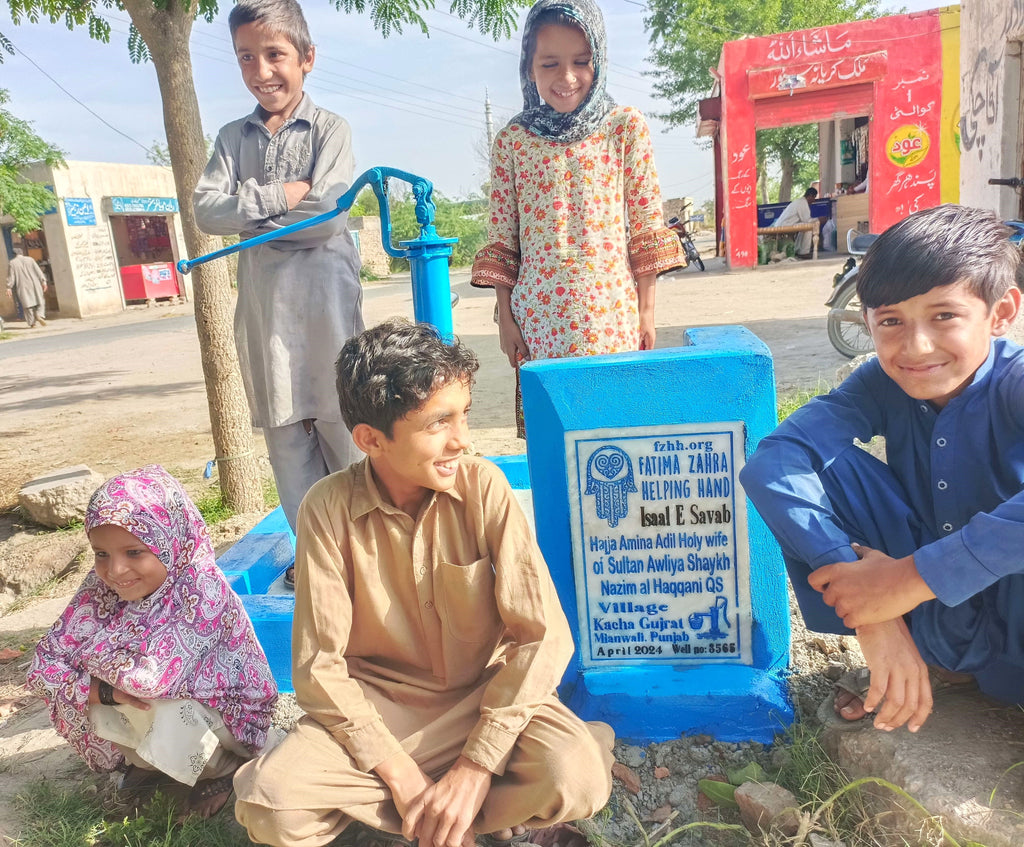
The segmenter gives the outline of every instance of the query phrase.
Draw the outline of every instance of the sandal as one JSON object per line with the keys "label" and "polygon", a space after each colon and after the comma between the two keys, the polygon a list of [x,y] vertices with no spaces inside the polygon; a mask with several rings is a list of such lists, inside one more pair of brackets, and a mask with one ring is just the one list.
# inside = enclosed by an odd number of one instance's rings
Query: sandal
{"label": "sandal", "polygon": [[[198,781],[189,794],[186,810],[187,814],[198,814],[203,818],[210,818],[219,813],[227,803],[233,791],[233,773],[216,778]],[[223,796],[223,801],[205,815],[197,811],[196,807],[219,796]]]}
{"label": "sandal", "polygon": [[123,793],[138,792],[149,789],[155,789],[177,783],[173,778],[158,770],[141,768],[135,765],[129,765],[122,775],[116,786],[116,790]]}
{"label": "sandal", "polygon": [[843,717],[836,711],[836,698],[841,694],[846,693],[858,698],[863,702],[867,695],[870,687],[870,672],[868,668],[862,667],[845,673],[836,680],[832,692],[821,704],[815,714],[822,727],[844,731],[858,729],[873,719],[871,712],[857,719],[850,720]]}
{"label": "sandal", "polygon": [[293,590],[295,587],[295,569],[293,564],[286,569],[283,580],[284,586]]}

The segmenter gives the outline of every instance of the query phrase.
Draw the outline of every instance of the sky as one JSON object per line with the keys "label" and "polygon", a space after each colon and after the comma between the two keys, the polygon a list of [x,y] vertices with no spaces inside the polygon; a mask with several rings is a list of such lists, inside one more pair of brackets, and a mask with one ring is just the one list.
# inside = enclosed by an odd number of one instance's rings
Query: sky
{"label": "sky", "polygon": [[[357,174],[375,165],[396,167],[430,179],[438,191],[451,198],[475,194],[487,177],[484,101],[490,96],[495,131],[523,106],[518,74],[520,35],[496,43],[445,11],[426,12],[430,38],[411,27],[384,40],[364,15],[345,15],[326,0],[307,0],[302,4],[317,48],[316,66],[306,81],[306,89],[316,104],[344,116],[352,126]],[[0,64],[0,86],[10,93],[9,111],[32,124],[39,136],[63,149],[68,160],[147,164],[146,150],[156,142],[165,143],[158,86],[153,66],[131,64],[127,50],[128,15],[114,10],[103,10],[112,28],[110,44],[93,41],[84,29],[67,30],[63,24],[11,24],[7,3],[0,8],[0,30],[12,40],[18,52]],[[648,38],[643,28],[644,6],[639,0],[600,0],[609,36],[609,91],[617,102],[640,107],[650,122],[663,197],[693,197],[699,203],[713,196],[713,158],[710,148],[695,138],[695,126],[669,127],[653,115],[669,107],[653,95]],[[212,24],[197,20],[190,44],[204,132],[213,137],[221,125],[249,113],[255,104],[243,84],[234,59],[227,24],[230,2],[221,2],[221,12]],[[948,4],[934,0],[904,0],[882,3],[886,8],[918,11]]]}

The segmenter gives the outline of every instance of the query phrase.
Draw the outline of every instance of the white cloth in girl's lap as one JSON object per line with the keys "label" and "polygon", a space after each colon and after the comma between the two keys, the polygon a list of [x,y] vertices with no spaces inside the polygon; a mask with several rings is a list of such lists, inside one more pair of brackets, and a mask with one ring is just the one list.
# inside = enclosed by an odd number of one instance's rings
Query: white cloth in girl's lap
{"label": "white cloth in girl's lap", "polygon": [[177,781],[191,786],[195,784],[219,745],[245,759],[251,758],[251,752],[235,740],[218,712],[195,701],[172,699],[150,701],[151,709],[145,710],[126,705],[116,706],[92,705],[89,711],[90,723],[97,736],[134,751],[137,756]]}

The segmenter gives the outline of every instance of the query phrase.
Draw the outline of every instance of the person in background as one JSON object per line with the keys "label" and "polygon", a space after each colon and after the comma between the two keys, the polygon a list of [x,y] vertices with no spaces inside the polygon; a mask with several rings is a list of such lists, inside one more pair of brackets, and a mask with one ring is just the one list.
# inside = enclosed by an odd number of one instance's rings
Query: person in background
{"label": "person in background", "polygon": [[[772,223],[772,227],[787,227],[810,222],[814,219],[811,212],[810,205],[818,196],[818,191],[813,187],[809,187],[801,197],[789,203],[776,220]],[[795,254],[798,259],[810,259],[812,255],[812,233],[808,231],[796,233],[795,244]]]}
{"label": "person in background", "polygon": [[16,298],[21,305],[25,320],[29,328],[33,328],[37,322],[42,326],[46,326],[45,311],[45,292],[48,286],[45,275],[37,263],[32,257],[25,255],[21,247],[13,247],[14,257],[10,260],[7,284],[7,294],[9,298]]}

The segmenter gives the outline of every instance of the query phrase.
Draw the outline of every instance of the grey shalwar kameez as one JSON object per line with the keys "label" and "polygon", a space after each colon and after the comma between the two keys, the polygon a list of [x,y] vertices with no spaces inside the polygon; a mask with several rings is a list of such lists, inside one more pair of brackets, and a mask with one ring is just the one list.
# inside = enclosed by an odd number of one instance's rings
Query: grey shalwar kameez
{"label": "grey shalwar kameez", "polygon": [[7,287],[18,299],[22,307],[25,319],[29,327],[33,327],[37,319],[45,325],[45,294],[46,278],[41,269],[34,259],[25,255],[16,255],[10,260]]}
{"label": "grey shalwar kameez", "polygon": [[[241,370],[254,424],[263,428],[284,511],[292,527],[301,497],[316,480],[351,463],[359,456],[341,419],[335,383],[334,362],[345,340],[364,329],[358,255],[342,214],[328,222],[239,252],[238,293],[234,327]],[[266,129],[259,106],[251,115],[222,127],[212,157],[193,195],[198,224],[206,233],[250,238],[329,211],[352,181],[354,163],[349,125],[343,118],[315,106],[306,94],[290,119],[273,135]],[[288,210],[283,183],[311,180],[312,190],[294,209]]]}

